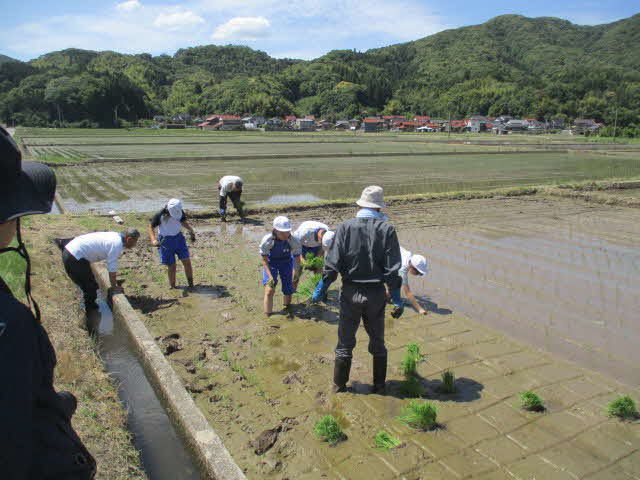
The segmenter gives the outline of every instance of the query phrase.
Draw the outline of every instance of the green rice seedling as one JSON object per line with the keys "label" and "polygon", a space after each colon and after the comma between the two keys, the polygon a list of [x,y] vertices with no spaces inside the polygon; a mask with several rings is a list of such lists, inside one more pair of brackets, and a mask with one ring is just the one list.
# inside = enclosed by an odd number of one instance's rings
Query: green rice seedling
{"label": "green rice seedling", "polygon": [[408,397],[416,398],[421,397],[424,393],[424,389],[418,377],[417,368],[417,363],[421,360],[420,347],[417,343],[411,343],[407,345],[407,350],[401,364],[402,372],[405,378],[405,379],[400,385],[400,390],[402,394]]}
{"label": "green rice seedling", "polygon": [[312,275],[312,277],[308,278],[303,284],[299,286],[297,291],[297,295],[302,298],[310,298],[313,294],[318,284],[322,278],[322,274],[317,273]]}
{"label": "green rice seedling", "polygon": [[408,353],[406,353],[402,361],[402,372],[406,379],[412,378],[417,375],[417,362],[414,356]]}
{"label": "green rice seedling", "polygon": [[437,426],[437,407],[432,403],[428,401],[421,402],[416,400],[410,402],[408,406],[402,409],[402,415],[398,417],[398,420],[416,429],[426,431],[430,430]]}
{"label": "green rice seedling", "polygon": [[456,392],[457,388],[455,384],[455,377],[454,373],[449,370],[446,370],[441,374],[442,384],[439,390],[443,393],[448,394],[452,394]]}
{"label": "green rice seedling", "polygon": [[332,415],[326,415],[317,421],[314,426],[314,434],[321,440],[331,443],[336,443],[342,440],[346,437],[336,418]]}
{"label": "green rice seedling", "polygon": [[640,414],[633,399],[628,396],[621,396],[607,404],[607,410],[610,417],[617,417],[624,420],[631,420],[640,417]]}
{"label": "green rice seedling", "polygon": [[387,450],[392,449],[400,445],[401,443],[399,440],[384,430],[380,430],[374,437],[374,444],[373,448],[380,450]]}
{"label": "green rice seedling", "polygon": [[407,346],[407,353],[413,355],[415,358],[417,363],[421,358],[420,347],[418,344],[414,343],[409,343]]}
{"label": "green rice seedling", "polygon": [[544,403],[541,397],[535,393],[531,391],[527,391],[519,394],[520,399],[522,408],[529,411],[535,411],[539,412],[545,410]]}
{"label": "green rice seedling", "polygon": [[302,263],[302,267],[308,270],[319,271],[323,269],[324,265],[324,261],[322,257],[316,256],[311,253],[307,253]]}

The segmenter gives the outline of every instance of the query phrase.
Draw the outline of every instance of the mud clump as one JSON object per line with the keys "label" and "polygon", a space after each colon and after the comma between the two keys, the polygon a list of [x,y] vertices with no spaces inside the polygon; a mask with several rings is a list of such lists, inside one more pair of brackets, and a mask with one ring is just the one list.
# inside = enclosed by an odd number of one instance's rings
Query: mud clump
{"label": "mud clump", "polygon": [[254,453],[257,455],[262,455],[272,448],[276,442],[280,433],[282,433],[292,429],[292,428],[299,423],[294,418],[284,417],[281,424],[274,428],[265,430],[262,432],[254,439],[249,442],[249,447],[254,449]]}
{"label": "mud clump", "polygon": [[155,339],[160,343],[162,353],[166,356],[168,356],[178,351],[182,350],[182,343],[180,340],[180,334],[174,333],[163,337],[159,337]]}
{"label": "mud clump", "polygon": [[294,372],[284,377],[282,382],[289,385],[294,384],[304,384],[304,380],[298,375]]}

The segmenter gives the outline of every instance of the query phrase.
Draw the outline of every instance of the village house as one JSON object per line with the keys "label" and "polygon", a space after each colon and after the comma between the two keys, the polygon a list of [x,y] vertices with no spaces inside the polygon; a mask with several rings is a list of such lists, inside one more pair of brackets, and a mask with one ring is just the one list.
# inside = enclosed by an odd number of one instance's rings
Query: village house
{"label": "village house", "polygon": [[370,133],[377,132],[381,130],[384,123],[383,120],[376,117],[369,117],[364,119],[362,124],[362,128],[365,133]]}
{"label": "village house", "polygon": [[576,135],[583,135],[587,132],[593,133],[598,131],[602,124],[599,124],[592,119],[577,118],[574,121],[571,128],[571,134]]}
{"label": "village house", "polygon": [[407,132],[414,131],[421,126],[422,126],[422,123],[417,121],[401,121],[403,122],[398,122],[396,128],[397,130],[403,132]]}
{"label": "village house", "polygon": [[256,128],[261,125],[264,125],[266,122],[265,118],[261,116],[251,115],[242,118],[242,121],[245,126],[245,128]]}
{"label": "village house", "polygon": [[235,115],[213,115],[206,118],[204,122],[198,124],[198,127],[203,130],[239,130],[244,128],[243,123],[240,117]]}
{"label": "village house", "polygon": [[314,119],[306,118],[297,118],[294,123],[294,129],[300,131],[315,131],[315,121]]}
{"label": "village house", "polygon": [[422,123],[421,124],[421,125],[425,125],[430,122],[430,116],[426,115],[417,115],[414,117],[414,121]]}
{"label": "village house", "polygon": [[489,121],[488,117],[480,115],[474,115],[467,119],[466,122],[465,127],[469,132],[474,133],[479,133],[487,130],[487,124]]}
{"label": "village house", "polygon": [[349,130],[350,126],[350,124],[348,120],[340,120],[336,122],[335,127],[336,130]]}
{"label": "village house", "polygon": [[510,119],[504,126],[504,127],[507,131],[512,132],[519,132],[526,131],[528,128],[528,124],[524,120],[518,119]]}

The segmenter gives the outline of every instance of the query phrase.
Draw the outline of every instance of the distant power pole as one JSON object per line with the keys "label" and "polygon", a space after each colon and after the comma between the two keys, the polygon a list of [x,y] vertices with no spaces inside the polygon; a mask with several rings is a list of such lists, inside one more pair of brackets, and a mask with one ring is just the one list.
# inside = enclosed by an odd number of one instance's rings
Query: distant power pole
{"label": "distant power pole", "polygon": [[449,139],[451,135],[452,123],[452,113],[450,108],[449,111],[449,115],[448,132],[448,137]]}

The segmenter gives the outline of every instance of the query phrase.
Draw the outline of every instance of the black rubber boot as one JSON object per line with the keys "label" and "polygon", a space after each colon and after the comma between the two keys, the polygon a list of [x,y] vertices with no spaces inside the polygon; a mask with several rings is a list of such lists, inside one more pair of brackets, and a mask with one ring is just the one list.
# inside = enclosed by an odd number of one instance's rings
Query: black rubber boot
{"label": "black rubber boot", "polygon": [[334,380],[333,393],[342,393],[347,391],[346,383],[348,382],[350,372],[351,364],[351,358],[336,358],[334,365]]}
{"label": "black rubber boot", "polygon": [[373,356],[373,385],[372,392],[383,395],[386,393],[386,384],[387,362],[387,356]]}

